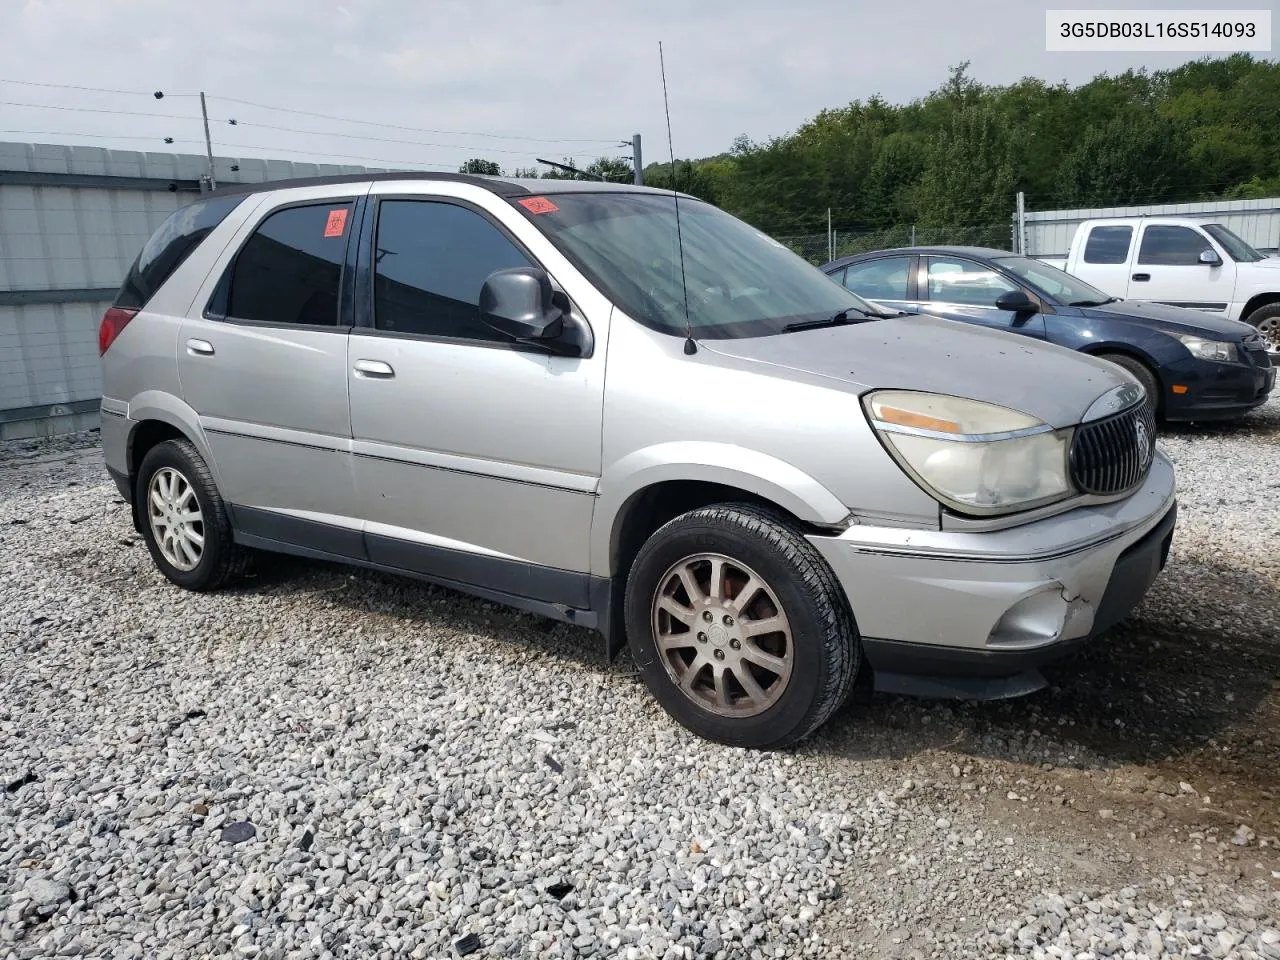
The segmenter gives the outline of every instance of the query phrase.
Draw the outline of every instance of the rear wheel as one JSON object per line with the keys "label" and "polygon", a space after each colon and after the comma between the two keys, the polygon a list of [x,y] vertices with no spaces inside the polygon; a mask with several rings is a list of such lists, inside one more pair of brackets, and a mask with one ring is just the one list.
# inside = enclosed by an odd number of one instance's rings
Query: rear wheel
{"label": "rear wheel", "polygon": [[1153,406],[1153,411],[1157,414],[1162,412],[1163,405],[1159,382],[1154,372],[1144,362],[1126,354],[1107,353],[1099,356],[1124,368],[1136,378],[1142,385]]}
{"label": "rear wheel", "polygon": [[1274,354],[1280,353],[1280,303],[1273,303],[1261,307],[1249,314],[1245,321],[1257,328],[1265,344],[1268,352]]}
{"label": "rear wheel", "polygon": [[857,671],[860,650],[856,629],[841,589],[823,559],[789,520],[777,513],[746,504],[725,504],[698,509],[680,516],[655,532],[640,550],[627,581],[625,614],[631,651],[650,691],[669,714],[697,735],[735,746],[778,749],[798,742],[822,725],[849,695]]}
{"label": "rear wheel", "polygon": [[136,508],[148,549],[156,565],[169,580],[184,588],[196,591],[214,590],[244,573],[251,558],[248,551],[234,542],[228,513],[207,465],[194,446],[187,439],[174,439],[156,445],[144,456],[135,485]]}

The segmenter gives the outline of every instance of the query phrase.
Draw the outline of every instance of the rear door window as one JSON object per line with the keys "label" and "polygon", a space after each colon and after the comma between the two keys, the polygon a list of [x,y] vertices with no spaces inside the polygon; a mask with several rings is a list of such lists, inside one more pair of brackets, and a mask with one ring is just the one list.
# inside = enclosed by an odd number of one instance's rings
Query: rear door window
{"label": "rear door window", "polygon": [[269,215],[257,228],[234,260],[229,286],[227,314],[234,319],[282,325],[336,326],[343,264],[354,202],[340,201],[285,208]]}
{"label": "rear door window", "polygon": [[181,264],[199,245],[243,200],[244,195],[193,202],[172,213],[151,236],[130,269],[114,302],[115,306],[130,309],[142,309],[152,297]]}
{"label": "rear door window", "polygon": [[1091,264],[1122,264],[1127,262],[1133,230],[1131,226],[1116,225],[1118,226],[1097,226],[1091,229],[1083,255],[1084,262]]}
{"label": "rear door window", "polygon": [[1208,240],[1196,230],[1181,226],[1149,225],[1143,232],[1139,253],[1138,263],[1145,265],[1198,265],[1200,253],[1212,247]]}

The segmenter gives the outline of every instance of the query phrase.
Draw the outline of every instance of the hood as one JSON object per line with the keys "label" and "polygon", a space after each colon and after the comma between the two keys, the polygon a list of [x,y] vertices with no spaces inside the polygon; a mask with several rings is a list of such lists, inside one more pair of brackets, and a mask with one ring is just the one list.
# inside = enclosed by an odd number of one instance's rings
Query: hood
{"label": "hood", "polygon": [[1263,260],[1257,261],[1238,263],[1237,270],[1248,269],[1280,270],[1280,255],[1273,254],[1265,257]]}
{"label": "hood", "polygon": [[1092,403],[1106,391],[1134,381],[1118,366],[1074,351],[1011,334],[926,315],[914,315],[757,338],[699,341],[699,347],[712,353],[842,381],[860,393],[870,389],[897,388],[951,395],[992,403],[1025,412],[1057,428],[1078,424]]}
{"label": "hood", "polygon": [[1221,315],[1188,308],[1178,307],[1152,302],[1142,302],[1130,300],[1120,300],[1115,302],[1095,307],[1078,308],[1083,316],[1102,319],[1123,318],[1132,319],[1154,329],[1164,332],[1190,334],[1220,340],[1237,341],[1257,331],[1253,327],[1243,322],[1231,320]]}

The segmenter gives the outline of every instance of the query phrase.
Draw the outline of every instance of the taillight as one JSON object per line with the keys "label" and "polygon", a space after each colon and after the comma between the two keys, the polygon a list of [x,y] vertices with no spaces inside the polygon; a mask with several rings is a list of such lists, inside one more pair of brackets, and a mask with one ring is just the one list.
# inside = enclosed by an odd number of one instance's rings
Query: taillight
{"label": "taillight", "polygon": [[99,350],[100,356],[104,354],[114,341],[138,312],[137,310],[118,307],[113,306],[106,311],[101,321],[99,331]]}

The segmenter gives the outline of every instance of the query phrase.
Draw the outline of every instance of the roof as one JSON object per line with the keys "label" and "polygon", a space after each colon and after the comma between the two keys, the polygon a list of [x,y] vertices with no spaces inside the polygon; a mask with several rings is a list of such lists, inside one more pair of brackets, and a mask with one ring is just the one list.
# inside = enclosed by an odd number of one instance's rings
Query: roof
{"label": "roof", "polygon": [[[391,181],[439,181],[468,183],[488,190],[500,196],[511,198],[522,196],[556,194],[579,192],[614,192],[667,194],[671,191],[628,184],[598,181],[547,179],[525,179],[457,173],[405,171],[338,175],[334,176],[278,180],[247,184],[239,183],[225,187],[220,186],[215,192],[219,195],[266,192],[293,188]],[[696,199],[682,192],[681,199]]]}
{"label": "roof", "polygon": [[863,259],[893,254],[927,254],[958,255],[991,259],[1017,256],[1010,251],[994,248],[970,246],[916,246],[892,248],[870,251],[840,258],[825,265],[825,267],[842,266]]}

